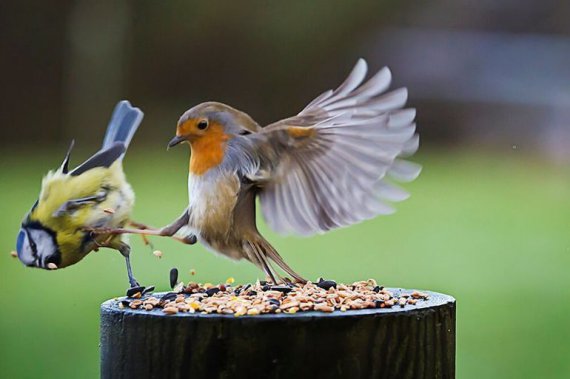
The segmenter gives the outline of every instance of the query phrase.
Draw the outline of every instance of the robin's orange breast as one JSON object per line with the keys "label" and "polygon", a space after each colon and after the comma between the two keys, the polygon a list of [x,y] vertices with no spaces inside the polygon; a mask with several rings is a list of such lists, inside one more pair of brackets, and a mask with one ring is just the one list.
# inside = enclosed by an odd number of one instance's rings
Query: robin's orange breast
{"label": "robin's orange breast", "polygon": [[223,160],[227,141],[230,137],[225,133],[222,126],[216,123],[212,123],[207,133],[191,142],[191,153],[189,171],[195,175],[202,175],[210,169],[219,165]]}

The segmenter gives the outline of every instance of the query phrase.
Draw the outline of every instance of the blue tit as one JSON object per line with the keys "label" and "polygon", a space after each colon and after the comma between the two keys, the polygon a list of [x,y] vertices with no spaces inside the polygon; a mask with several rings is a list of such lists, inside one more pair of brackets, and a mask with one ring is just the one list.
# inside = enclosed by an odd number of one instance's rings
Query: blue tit
{"label": "blue tit", "polygon": [[132,189],[126,179],[123,169],[122,161],[128,146],[143,118],[143,113],[140,109],[132,107],[128,101],[120,101],[115,108],[108,126],[101,149],[74,170],[68,170],[73,141],[61,166],[57,170],[49,172],[43,179],[39,197],[23,221],[17,240],[17,252],[19,260],[27,266],[45,269],[60,269],[74,264],[80,261],[89,253],[101,247],[107,247],[117,250],[125,257],[130,287],[140,287],[132,273],[129,257],[130,248],[120,235],[91,233],[92,229],[120,228],[129,223],[135,197]]}

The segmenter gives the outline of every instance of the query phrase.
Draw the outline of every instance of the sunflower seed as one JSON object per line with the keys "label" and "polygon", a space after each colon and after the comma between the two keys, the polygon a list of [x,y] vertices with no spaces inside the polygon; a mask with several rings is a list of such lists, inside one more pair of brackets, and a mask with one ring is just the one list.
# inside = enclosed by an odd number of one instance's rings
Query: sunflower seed
{"label": "sunflower seed", "polygon": [[175,287],[178,282],[178,269],[176,268],[172,268],[170,271],[169,277],[170,281],[170,287],[173,288]]}

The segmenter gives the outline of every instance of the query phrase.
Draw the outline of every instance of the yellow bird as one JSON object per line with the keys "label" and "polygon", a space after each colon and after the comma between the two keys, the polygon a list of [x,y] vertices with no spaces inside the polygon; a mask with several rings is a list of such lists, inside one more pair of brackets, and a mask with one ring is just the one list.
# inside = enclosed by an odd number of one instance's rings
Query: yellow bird
{"label": "yellow bird", "polygon": [[80,261],[90,252],[101,247],[116,249],[125,257],[130,287],[140,287],[132,273],[129,257],[130,247],[120,236],[107,234],[94,234],[89,230],[104,228],[121,228],[129,222],[134,203],[135,195],[123,172],[122,160],[127,148],[143,117],[143,113],[137,108],[133,108],[128,101],[121,101],[117,105],[110,120],[101,150],[75,169],[69,171],[68,166],[73,143],[70,147],[60,168],[50,172],[44,177],[39,198],[22,223],[17,242],[17,251],[19,259],[27,266],[45,269],[55,269],[67,267]]}
{"label": "yellow bird", "polygon": [[263,216],[271,228],[281,234],[311,235],[346,226],[394,211],[390,204],[407,198],[408,194],[393,181],[409,182],[419,175],[421,167],[400,158],[412,155],[418,148],[419,138],[415,131],[415,109],[403,109],[407,99],[406,88],[386,92],[392,79],[390,71],[385,67],[364,83],[368,65],[361,58],[344,82],[335,90],[328,90],[312,101],[298,115],[262,127],[248,115],[227,105],[215,102],[202,103],[186,111],[178,121],[176,135],[169,143],[169,148],[184,142],[190,145],[189,177],[188,181],[189,205],[180,218],[155,234],[172,235],[185,226],[209,249],[236,260],[245,259],[262,269],[273,282],[282,279],[275,265],[298,281],[305,281],[282,258],[275,249],[259,232],[256,225],[255,200],[259,197]]}

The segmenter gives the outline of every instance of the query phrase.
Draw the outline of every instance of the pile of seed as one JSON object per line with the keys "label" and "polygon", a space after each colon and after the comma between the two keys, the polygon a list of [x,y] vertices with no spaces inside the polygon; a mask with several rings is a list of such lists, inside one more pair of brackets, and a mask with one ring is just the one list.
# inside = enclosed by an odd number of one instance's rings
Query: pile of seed
{"label": "pile of seed", "polygon": [[428,299],[428,295],[417,291],[406,293],[398,293],[392,292],[377,284],[375,280],[360,281],[349,284],[343,284],[330,280],[319,279],[317,283],[309,282],[304,284],[290,283],[276,285],[261,281],[251,284],[232,286],[234,280],[230,278],[225,284],[213,285],[208,283],[202,284],[191,282],[187,285],[179,284],[174,290],[158,297],[142,292],[131,293],[129,297],[118,299],[120,308],[142,309],[150,311],[159,307],[165,314],[175,314],[181,312],[210,314],[214,313],[238,316],[277,313],[293,314],[299,312],[313,311],[328,312],[380,308],[403,307],[416,304],[416,302]]}

